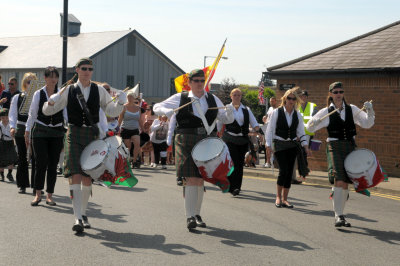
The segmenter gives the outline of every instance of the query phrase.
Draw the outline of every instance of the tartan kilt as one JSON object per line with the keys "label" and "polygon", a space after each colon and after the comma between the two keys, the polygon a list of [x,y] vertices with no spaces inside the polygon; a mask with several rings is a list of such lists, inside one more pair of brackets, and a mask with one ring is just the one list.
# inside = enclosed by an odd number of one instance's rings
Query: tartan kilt
{"label": "tartan kilt", "polygon": [[[175,154],[176,176],[179,177],[195,177],[202,178],[202,177],[191,155],[192,150],[195,145],[201,140],[210,136],[203,134],[175,134]],[[212,136],[213,134],[209,135]]]}
{"label": "tartan kilt", "polygon": [[64,176],[67,178],[75,174],[80,174],[85,176],[89,176],[83,172],[81,168],[80,161],[80,157],[83,151],[87,145],[96,139],[94,135],[91,127],[80,127],[69,124],[67,132],[65,136],[64,145],[64,150],[65,154],[64,161]]}
{"label": "tartan kilt", "polygon": [[352,183],[348,176],[344,166],[344,161],[348,154],[352,152],[355,148],[355,144],[353,141],[343,140],[338,140],[334,141],[327,142],[326,150],[328,165],[328,175],[330,183],[334,185],[334,181],[343,181],[347,183]]}
{"label": "tartan kilt", "polygon": [[2,168],[11,165],[15,164],[18,160],[17,152],[16,151],[13,140],[5,141],[7,140],[0,140],[0,167]]}

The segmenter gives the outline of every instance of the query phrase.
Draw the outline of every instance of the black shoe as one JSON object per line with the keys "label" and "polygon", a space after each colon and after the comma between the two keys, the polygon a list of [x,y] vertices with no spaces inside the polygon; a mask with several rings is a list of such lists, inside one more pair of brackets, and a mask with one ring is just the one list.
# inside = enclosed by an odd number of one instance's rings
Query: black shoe
{"label": "black shoe", "polygon": [[7,179],[11,182],[14,182],[14,179],[11,172],[10,171],[7,175]]}
{"label": "black shoe", "polygon": [[5,181],[4,173],[3,172],[1,174],[0,173],[1,177],[0,181],[3,182]]}
{"label": "black shoe", "polygon": [[191,218],[187,218],[187,227],[189,230],[192,229],[196,228],[197,225],[196,220],[194,217],[189,217]]}
{"label": "black shoe", "polygon": [[81,219],[77,220],[76,219],[74,226],[73,224],[72,230],[77,232],[78,233],[82,233],[84,230],[83,224]]}
{"label": "black shoe", "polygon": [[57,174],[60,175],[64,174],[63,173],[63,172],[62,168],[58,168],[57,170]]}
{"label": "black shoe", "polygon": [[275,203],[275,205],[277,208],[281,208],[282,206],[282,204],[280,203]]}
{"label": "black shoe", "polygon": [[206,228],[206,223],[203,222],[201,216],[199,215],[195,215],[195,217],[196,223],[198,227]]}
{"label": "black shoe", "polygon": [[292,180],[291,184],[302,184],[302,181],[300,181],[296,179],[294,180]]}
{"label": "black shoe", "polygon": [[50,206],[56,206],[57,204],[52,200],[50,201],[46,200],[46,204]]}
{"label": "black shoe", "polygon": [[283,203],[280,205],[284,208],[293,208],[294,206],[290,204],[287,204]]}
{"label": "black shoe", "polygon": [[37,205],[41,202],[41,198],[40,197],[37,201],[33,201],[31,202],[31,206],[39,206]]}
{"label": "black shoe", "polygon": [[20,188],[18,192],[20,194],[26,194],[26,188]]}
{"label": "black shoe", "polygon": [[[335,227],[340,227],[345,226],[344,219],[344,217],[342,216],[340,216],[336,218],[335,221]],[[340,218],[343,217],[343,219]]]}
{"label": "black shoe", "polygon": [[239,189],[235,189],[230,193],[234,196],[235,196],[239,195],[240,191]]}
{"label": "black shoe", "polygon": [[82,214],[83,223],[83,227],[86,228],[91,228],[91,226],[89,222],[88,223],[88,219],[87,216],[83,215]]}
{"label": "black shoe", "polygon": [[177,180],[177,185],[179,186],[183,186],[183,181],[181,177],[178,177]]}
{"label": "black shoe", "polygon": [[339,219],[342,221],[342,225],[345,227],[351,227],[351,224],[348,222],[347,221],[344,216],[345,215],[341,215],[340,217],[339,215]]}

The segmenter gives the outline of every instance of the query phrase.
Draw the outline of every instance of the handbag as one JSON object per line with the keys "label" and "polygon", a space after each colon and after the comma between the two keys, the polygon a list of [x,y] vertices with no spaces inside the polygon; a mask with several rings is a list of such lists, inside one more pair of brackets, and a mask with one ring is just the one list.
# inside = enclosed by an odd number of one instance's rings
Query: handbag
{"label": "handbag", "polygon": [[166,125],[162,125],[157,131],[156,129],[155,135],[155,139],[158,140],[166,140],[168,132],[168,127]]}

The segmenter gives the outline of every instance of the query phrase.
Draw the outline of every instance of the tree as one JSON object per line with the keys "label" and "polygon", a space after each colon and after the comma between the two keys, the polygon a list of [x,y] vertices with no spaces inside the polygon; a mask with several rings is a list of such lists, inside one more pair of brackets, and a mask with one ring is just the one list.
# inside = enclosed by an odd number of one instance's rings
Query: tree
{"label": "tree", "polygon": [[221,86],[216,93],[216,96],[221,100],[224,105],[229,104],[231,101],[230,97],[230,93],[233,89],[238,87],[238,86],[233,78],[226,78],[222,80],[221,85]]}
{"label": "tree", "polygon": [[[243,89],[242,103],[250,108],[258,122],[262,122],[262,118],[266,113],[266,108],[269,106],[263,105],[259,105],[258,92],[258,90]],[[264,97],[267,101],[273,96],[275,96],[275,92],[272,89],[268,88],[264,88]]]}

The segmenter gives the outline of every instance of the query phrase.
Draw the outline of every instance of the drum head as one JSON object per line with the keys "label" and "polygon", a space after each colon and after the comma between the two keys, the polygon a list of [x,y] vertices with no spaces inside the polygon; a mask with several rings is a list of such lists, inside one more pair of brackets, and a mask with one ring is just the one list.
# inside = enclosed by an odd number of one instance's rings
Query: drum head
{"label": "drum head", "polygon": [[351,173],[362,173],[369,170],[375,163],[376,159],[376,158],[373,152],[367,149],[357,149],[350,153],[346,158],[344,162],[345,170]]}
{"label": "drum head", "polygon": [[80,160],[82,170],[89,170],[94,169],[102,163],[107,155],[108,155],[109,149],[109,145],[106,141],[102,140],[97,140],[92,142],[86,147],[81,155]]}
{"label": "drum head", "polygon": [[109,137],[103,140],[110,144],[111,148],[112,147],[118,148],[122,143],[122,138],[119,136],[111,136],[113,137]]}
{"label": "drum head", "polygon": [[195,160],[203,162],[208,161],[219,156],[223,150],[225,145],[223,141],[218,138],[214,138],[210,137],[202,140],[198,143],[195,146],[192,151],[192,156]]}

